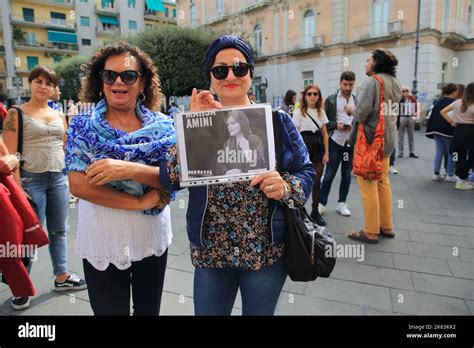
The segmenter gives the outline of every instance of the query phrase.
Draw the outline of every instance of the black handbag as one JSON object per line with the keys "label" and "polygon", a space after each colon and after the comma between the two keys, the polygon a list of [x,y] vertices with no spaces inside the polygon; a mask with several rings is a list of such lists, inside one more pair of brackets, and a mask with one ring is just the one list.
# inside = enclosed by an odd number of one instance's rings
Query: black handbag
{"label": "black handbag", "polygon": [[[307,131],[300,132],[304,139],[305,137],[310,136],[311,138],[310,143],[314,143],[313,146],[317,147],[322,158],[324,156],[325,152],[323,138],[321,127],[318,124],[308,113],[305,113],[312,121],[316,126],[319,129],[315,132]],[[305,140],[305,144],[307,140],[303,139]]]}
{"label": "black handbag", "polygon": [[[289,276],[292,281],[312,281],[319,277],[328,278],[335,266],[336,260],[336,243],[327,228],[317,225],[311,218],[304,207],[299,209],[292,209],[285,204],[282,205],[286,222],[286,234],[285,238],[286,260],[286,269]],[[273,119],[275,150],[277,169],[282,175],[282,139],[280,118],[277,112],[273,112]]]}

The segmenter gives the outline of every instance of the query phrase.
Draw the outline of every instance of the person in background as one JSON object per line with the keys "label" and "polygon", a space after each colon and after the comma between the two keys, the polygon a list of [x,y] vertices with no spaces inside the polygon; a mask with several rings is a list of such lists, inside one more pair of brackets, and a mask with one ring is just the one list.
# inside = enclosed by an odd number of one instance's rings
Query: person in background
{"label": "person in background", "polygon": [[349,238],[360,241],[374,244],[379,242],[379,236],[394,238],[392,210],[392,194],[389,176],[389,159],[395,145],[397,113],[393,108],[401,99],[401,86],[396,77],[396,68],[398,61],[394,54],[388,50],[380,48],[373,51],[367,60],[366,73],[370,78],[364,83],[358,95],[358,103],[355,114],[355,122],[354,129],[351,135],[351,142],[355,145],[359,123],[363,125],[363,129],[369,143],[373,140],[380,117],[380,83],[371,76],[378,75],[384,82],[384,104],[393,106],[382,110],[384,119],[384,153],[382,175],[381,180],[371,180],[358,176],[357,179],[364,209],[364,226],[362,230],[352,231],[348,234]]}
{"label": "person in background", "polygon": [[[395,166],[396,149],[394,148],[390,157],[390,160],[389,173],[393,174],[397,174],[399,173],[396,167]],[[398,126],[397,129],[398,131]]]}
{"label": "person in background", "polygon": [[454,187],[457,189],[473,189],[474,186],[468,182],[469,171],[474,164],[474,83],[470,83],[466,88],[462,97],[440,111],[441,116],[454,128],[452,147],[452,153],[457,156],[456,167],[456,174],[459,179]]}
{"label": "person in background", "polygon": [[414,135],[415,125],[417,117],[418,111],[417,105],[417,101],[416,97],[410,95],[410,88],[407,86],[402,86],[402,98],[399,104],[399,124],[398,135],[399,145],[398,150],[399,154],[398,157],[403,159],[404,151],[404,140],[405,130],[408,133],[409,147],[410,152],[409,157],[414,158],[419,158],[414,152]]}
{"label": "person in background", "polygon": [[[81,290],[86,288],[86,283],[76,275],[69,272],[67,258],[67,227],[69,190],[66,181],[66,176],[63,172],[65,165],[64,153],[65,135],[67,125],[64,115],[48,106],[48,101],[57,83],[57,75],[53,70],[40,65],[31,71],[28,78],[30,85],[31,97],[29,101],[21,106],[23,118],[23,138],[22,167],[14,172],[14,178],[19,187],[23,190],[24,195],[34,203],[37,216],[42,225],[47,227],[50,242],[49,251],[55,277],[54,284],[54,291]],[[10,153],[16,153],[18,149],[18,110],[11,107],[5,120],[4,134],[3,138]],[[29,298],[12,298],[12,305],[14,309],[29,303]]]}
{"label": "person in background", "polygon": [[67,111],[66,118],[67,116],[68,126],[71,122],[72,118],[78,114],[78,109],[75,104],[73,100],[70,97],[68,100],[67,107]]}
{"label": "person in background", "polygon": [[247,94],[249,99],[251,103],[256,103],[257,101],[256,96],[252,89],[250,89]]}
{"label": "person in background", "polygon": [[63,108],[60,99],[61,93],[60,89],[58,85],[56,85],[55,87],[54,85],[53,91],[51,95],[50,99],[48,102],[48,106],[54,110],[58,111],[62,113],[63,113]]}
{"label": "person in background", "polygon": [[325,227],[326,223],[319,212],[318,207],[320,196],[321,178],[324,171],[324,166],[329,162],[329,149],[328,132],[326,126],[329,121],[323,107],[321,91],[317,85],[308,85],[303,90],[301,107],[294,112],[293,120],[297,128],[300,132],[302,136],[309,153],[310,159],[316,172],[316,178],[312,190],[312,210],[310,215],[317,224]]}
{"label": "person in background", "polygon": [[356,99],[352,92],[355,84],[355,73],[351,71],[344,71],[340,77],[340,88],[337,93],[328,96],[324,103],[325,107],[325,112],[328,118],[329,122],[326,126],[329,133],[329,161],[327,165],[321,187],[321,191],[318,209],[321,215],[325,212],[332,183],[340,164],[341,168],[341,179],[339,189],[339,197],[336,206],[336,211],[344,216],[350,216],[351,213],[346,204],[346,200],[350,189],[353,154],[353,149],[348,142],[349,137],[351,132],[356,104]]}
{"label": "person in background", "polygon": [[[453,103],[458,95],[458,88],[456,84],[450,83],[442,88],[443,95],[436,102],[431,113],[429,121],[427,125],[426,134],[427,137],[435,140],[436,149],[434,161],[434,173],[432,179],[435,181],[439,181],[444,179],[449,182],[455,182],[457,181],[454,175],[454,163],[452,154],[450,152],[454,129],[448,121],[447,121],[441,116],[440,111]],[[443,177],[440,173],[443,156],[447,156],[447,166],[446,170],[447,176]]]}
{"label": "person in background", "polygon": [[458,89],[458,93],[456,99],[457,100],[461,100],[463,98],[465,89],[467,87],[463,84],[457,84]]}
{"label": "person in background", "polygon": [[174,118],[175,115],[180,111],[175,102],[172,102],[171,107],[168,112],[168,115],[173,118]]}
{"label": "person in background", "polygon": [[296,93],[295,91],[290,89],[285,94],[282,105],[281,106],[281,110],[282,110],[286,112],[291,116],[293,116],[295,105],[297,98]]}

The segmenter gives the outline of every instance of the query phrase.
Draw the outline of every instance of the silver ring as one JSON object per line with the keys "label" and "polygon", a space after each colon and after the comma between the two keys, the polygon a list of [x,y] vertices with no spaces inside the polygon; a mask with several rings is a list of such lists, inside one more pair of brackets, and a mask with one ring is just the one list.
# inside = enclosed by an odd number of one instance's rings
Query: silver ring
{"label": "silver ring", "polygon": [[273,192],[273,184],[272,184],[268,186],[268,192]]}

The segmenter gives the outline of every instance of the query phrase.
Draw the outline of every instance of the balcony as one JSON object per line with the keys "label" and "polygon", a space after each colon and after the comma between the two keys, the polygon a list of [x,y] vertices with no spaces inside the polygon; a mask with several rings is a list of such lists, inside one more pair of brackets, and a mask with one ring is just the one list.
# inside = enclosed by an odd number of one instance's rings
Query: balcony
{"label": "balcony", "polygon": [[144,15],[145,20],[159,21],[166,22],[172,24],[177,24],[177,17],[175,16],[173,17],[168,14],[170,13],[165,13],[157,11],[147,10],[145,10]]}
{"label": "balcony", "polygon": [[215,11],[211,11],[207,13],[206,14],[204,22],[208,25],[215,24],[224,21],[228,16],[228,10],[224,8]]}
{"label": "balcony", "polygon": [[273,2],[270,0],[249,0],[241,2],[241,6],[240,10],[244,13],[256,10],[262,8],[271,4]]}
{"label": "balcony", "polygon": [[60,19],[56,18],[34,17],[12,17],[11,24],[15,25],[19,25],[40,28],[47,28],[63,30],[74,31],[76,30],[76,25],[73,19]]}
{"label": "balcony", "polygon": [[305,35],[307,36],[302,36],[295,38],[289,39],[290,45],[287,52],[291,55],[297,55],[304,54],[312,52],[317,52],[322,51],[324,47],[325,41],[324,35]]}
{"label": "balcony", "polygon": [[99,15],[114,16],[118,16],[119,14],[119,12],[118,5],[107,1],[106,6],[99,5],[98,7],[97,3],[94,7],[95,13]]}
{"label": "balcony", "polygon": [[441,39],[441,43],[459,44],[465,42],[467,39],[474,38],[474,33],[470,27],[466,22],[461,19],[457,17],[450,17],[446,18],[442,18],[442,22],[441,31],[442,32]]}
{"label": "balcony", "polygon": [[25,2],[37,4],[48,5],[66,8],[73,9],[74,9],[76,0],[24,0]]}
{"label": "balcony", "polygon": [[396,38],[401,36],[403,32],[403,20],[391,20],[376,22],[368,25],[355,27],[353,31],[353,42],[360,44],[369,44]]}
{"label": "balcony", "polygon": [[95,31],[98,36],[112,36],[120,32],[120,28],[118,26],[116,27],[109,28],[97,27]]}
{"label": "balcony", "polygon": [[33,41],[35,42],[25,40],[17,41],[13,40],[13,48],[19,50],[35,51],[51,53],[55,53],[74,54],[78,53],[79,48],[77,44],[60,43],[45,41],[47,42],[39,41]]}

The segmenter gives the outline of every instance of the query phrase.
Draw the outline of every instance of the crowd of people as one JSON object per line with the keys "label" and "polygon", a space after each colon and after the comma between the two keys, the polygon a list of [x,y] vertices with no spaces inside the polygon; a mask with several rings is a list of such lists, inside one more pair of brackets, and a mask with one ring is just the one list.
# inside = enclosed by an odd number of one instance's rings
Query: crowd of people
{"label": "crowd of people", "polygon": [[[57,102],[59,96],[58,79],[54,71],[46,67],[36,67],[29,75],[31,99],[22,105],[3,111],[3,140],[0,144],[0,171],[2,175],[13,175],[17,184],[32,204],[40,221],[48,230],[55,289],[59,291],[87,289],[94,315],[129,315],[131,296],[134,315],[159,315],[169,246],[172,242],[171,218],[169,204],[180,190],[180,168],[172,119],[159,111],[163,97],[160,91],[160,78],[151,58],[138,48],[124,41],[103,46],[91,57],[80,95],[81,103],[93,106],[80,113],[72,101],[68,102],[66,114],[75,116],[67,120]],[[287,275],[285,268],[285,220],[282,205],[302,209],[311,196],[312,210],[310,216],[321,226],[327,225],[323,217],[334,178],[341,166],[341,177],[336,211],[345,216],[352,215],[346,202],[352,179],[354,152],[362,131],[369,143],[381,136],[384,144],[381,179],[373,180],[357,176],[364,214],[364,225],[347,233],[350,239],[376,244],[380,237],[393,238],[392,197],[389,174],[393,173],[398,122],[398,158],[404,155],[404,133],[408,132],[410,157],[416,158],[413,133],[419,108],[408,87],[402,87],[396,77],[397,58],[388,50],[379,48],[370,53],[365,67],[368,78],[355,96],[354,90],[356,75],[349,70],[340,75],[340,88],[326,99],[316,84],[306,85],[299,94],[290,89],[285,95],[284,103],[277,113],[281,131],[281,170],[260,174],[250,181],[189,187],[189,203],[186,216],[191,258],[194,268],[194,306],[196,315],[230,315],[239,289],[242,296],[242,315],[273,315]],[[446,158],[448,180],[454,177],[454,162],[459,180],[455,188],[472,188],[467,180],[473,162],[474,86],[471,82],[460,97],[458,86],[448,85],[432,110],[426,135],[434,137],[437,148],[433,180],[441,180],[440,170],[443,154]],[[192,91],[190,111],[199,111],[253,104],[255,95],[249,94],[255,67],[252,50],[242,38],[224,34],[211,43],[204,58],[204,68],[211,90]],[[74,249],[83,261],[85,280],[69,272],[67,250],[68,192],[79,198],[77,235]],[[29,306],[29,298],[14,298],[12,302],[13,309],[23,309]],[[381,101],[390,105],[399,105],[401,111],[381,107]],[[173,104],[170,113],[174,114],[180,110]],[[13,155],[20,152],[21,162]]]}

